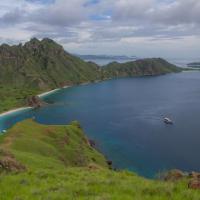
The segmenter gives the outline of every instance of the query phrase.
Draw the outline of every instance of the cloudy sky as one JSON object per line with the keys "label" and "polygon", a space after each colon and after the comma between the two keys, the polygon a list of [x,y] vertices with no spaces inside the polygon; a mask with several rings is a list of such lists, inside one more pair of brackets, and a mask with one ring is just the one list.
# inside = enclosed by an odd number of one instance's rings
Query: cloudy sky
{"label": "cloudy sky", "polygon": [[182,58],[200,58],[200,0],[0,0],[0,43],[7,43],[14,44],[26,41],[33,37],[41,38],[46,37],[52,38],[64,46],[66,50],[73,53],[90,54],[135,55],[141,57],[149,57]]}

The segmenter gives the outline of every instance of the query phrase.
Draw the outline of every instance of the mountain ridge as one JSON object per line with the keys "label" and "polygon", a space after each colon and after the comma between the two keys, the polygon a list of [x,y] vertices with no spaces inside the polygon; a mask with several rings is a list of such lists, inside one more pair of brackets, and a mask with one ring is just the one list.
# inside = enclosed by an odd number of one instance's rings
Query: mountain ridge
{"label": "mountain ridge", "polygon": [[59,86],[62,82],[67,81],[74,83],[77,83],[86,81],[90,81],[98,78],[98,70],[95,65],[91,65],[72,55],[65,51],[62,46],[50,39],[46,38],[40,41],[34,38],[27,42],[23,46],[22,44],[11,46],[4,44],[0,46],[0,68],[2,72],[0,78],[0,83],[11,85],[13,84],[20,87],[28,83],[31,87],[35,87],[47,89],[51,89]]}
{"label": "mountain ridge", "polygon": [[[47,37],[41,40],[34,38],[24,44],[15,45],[11,46],[4,44],[0,46],[0,68],[1,72],[0,77],[0,84],[5,84],[9,85],[22,86],[27,85],[31,87],[37,87],[43,89],[50,89],[58,87],[66,82],[73,84],[78,84],[84,82],[88,82],[100,79],[111,78],[116,74],[117,78],[120,74],[125,77],[125,70],[127,76],[148,75],[160,74],[168,72],[175,72],[179,70],[176,66],[172,69],[172,64],[156,58],[139,60],[130,62],[117,64],[111,67],[112,63],[101,68],[96,64],[90,62],[86,62],[79,58],[65,51],[63,47]],[[141,68],[143,70],[134,70],[137,68]],[[149,70],[144,70],[147,68],[152,68]],[[109,77],[109,72],[111,72],[111,77]],[[170,66],[172,70],[168,70]]]}

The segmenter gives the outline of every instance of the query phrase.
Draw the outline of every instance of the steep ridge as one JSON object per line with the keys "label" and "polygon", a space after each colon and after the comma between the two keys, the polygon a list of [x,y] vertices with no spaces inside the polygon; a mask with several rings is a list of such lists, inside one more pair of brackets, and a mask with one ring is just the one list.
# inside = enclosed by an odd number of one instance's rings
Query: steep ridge
{"label": "steep ridge", "polygon": [[99,78],[98,67],[84,61],[66,52],[63,47],[56,43],[52,40],[46,38],[40,41],[35,38],[28,42],[23,45],[20,44],[15,46],[11,46],[4,44],[0,46],[0,84],[3,84],[20,87],[25,86],[34,88],[47,89],[58,87],[62,84],[67,81],[74,84],[77,83],[95,80]]}

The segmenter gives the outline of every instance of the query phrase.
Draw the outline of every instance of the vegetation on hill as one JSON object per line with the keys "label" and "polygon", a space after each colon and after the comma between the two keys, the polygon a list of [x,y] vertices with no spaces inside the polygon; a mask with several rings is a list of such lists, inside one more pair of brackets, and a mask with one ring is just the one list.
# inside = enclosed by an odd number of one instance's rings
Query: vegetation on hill
{"label": "vegetation on hill", "polygon": [[140,60],[123,63],[114,62],[107,65],[103,67],[104,71],[104,77],[110,78],[115,77],[123,77],[142,76],[148,76],[165,74],[175,72],[181,72],[182,70],[181,68],[177,67],[174,65],[169,63],[163,59],[159,58],[151,58],[147,59],[140,59]]}
{"label": "vegetation on hill", "polygon": [[23,45],[19,44],[20,45],[11,46],[4,44],[0,46],[0,83],[3,84],[19,87],[26,85],[27,87],[45,89],[50,89],[58,87],[64,82],[71,83],[77,83],[95,80],[99,78],[98,67],[90,64],[64,51],[63,47],[56,43],[52,40],[46,38],[40,41],[35,38],[28,42]]}
{"label": "vegetation on hill", "polygon": [[0,135],[0,196],[2,200],[48,200],[70,200],[74,199],[91,200],[99,199],[112,200],[130,200],[134,199],[141,200],[167,200],[171,199],[176,200],[189,199],[198,200],[200,195],[200,191],[188,189],[187,184],[187,179],[183,178],[175,182],[167,182],[156,180],[149,180],[127,171],[115,171],[108,169],[105,158],[98,152],[90,146],[79,124],[75,122],[65,126],[53,126],[41,125],[31,120],[27,120],[17,124],[4,135]]}

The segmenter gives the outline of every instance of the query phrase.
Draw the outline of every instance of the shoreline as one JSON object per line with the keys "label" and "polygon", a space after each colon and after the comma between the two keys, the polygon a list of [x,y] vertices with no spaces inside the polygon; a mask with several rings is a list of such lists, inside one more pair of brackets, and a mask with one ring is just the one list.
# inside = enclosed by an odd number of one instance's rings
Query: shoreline
{"label": "shoreline", "polygon": [[[97,80],[93,82],[89,82],[81,83],[77,85],[67,85],[61,88],[57,88],[46,92],[41,93],[37,95],[34,95],[40,97],[38,98],[43,98],[55,93],[56,92],[61,91],[59,90],[70,88],[74,86],[82,86],[87,85],[93,83],[98,83],[104,81],[110,80],[114,78],[106,78],[108,79],[101,80]],[[17,108],[7,111],[6,111],[2,113],[0,113],[0,118],[5,116],[8,115],[12,114],[16,112],[21,111],[28,109],[31,109],[32,107],[31,107],[26,106]],[[195,70],[184,70],[181,72],[193,71]]]}
{"label": "shoreline", "polygon": [[41,93],[35,96],[39,96],[37,97],[42,98],[50,95],[55,93],[55,92],[59,91],[63,89],[66,89],[74,86],[65,85],[67,86],[63,86],[62,88],[58,88],[45,92]]}
{"label": "shoreline", "polygon": [[25,107],[22,107],[14,109],[1,113],[0,114],[0,118],[2,117],[6,117],[4,116],[8,115],[19,112],[20,111],[24,111],[30,109],[32,109],[32,107],[27,107],[29,106]]}
{"label": "shoreline", "polygon": [[[34,108],[29,106],[25,106],[23,107],[16,108],[3,112],[4,113],[0,113],[0,118],[2,117],[6,117],[4,116],[12,114],[22,111],[23,111]],[[42,98],[50,95],[55,93],[56,92],[61,90],[63,88],[58,88],[45,92],[41,93],[35,96],[39,96],[37,97]],[[73,86],[64,86],[63,89],[69,88]]]}
{"label": "shoreline", "polygon": [[37,96],[41,98],[47,96],[56,92],[62,89],[58,88],[57,89],[49,90],[51,91],[44,92],[40,94],[36,95]]}

